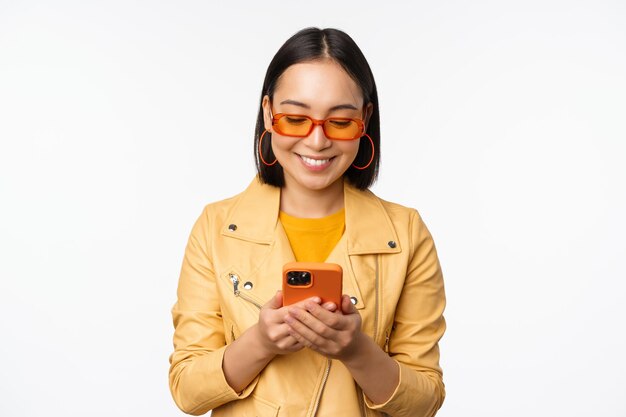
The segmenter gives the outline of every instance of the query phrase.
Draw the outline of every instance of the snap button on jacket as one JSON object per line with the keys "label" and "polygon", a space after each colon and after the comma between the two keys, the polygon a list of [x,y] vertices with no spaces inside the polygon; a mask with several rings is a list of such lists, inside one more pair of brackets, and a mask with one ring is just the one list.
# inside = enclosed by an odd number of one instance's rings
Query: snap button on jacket
{"label": "snap button on jacket", "polygon": [[258,321],[260,308],[281,288],[282,266],[295,260],[285,233],[279,221],[280,188],[264,184],[256,177],[243,192],[231,198],[206,205],[193,227],[187,243],[179,279],[176,303],[172,307],[174,352],[170,355],[169,384],[174,401],[181,410],[191,415],[202,415],[213,409],[212,417],[279,416],[364,416],[425,417],[435,415],[445,398],[438,343],[447,328],[443,314],[446,302],[442,272],[433,239],[417,211],[379,198],[370,191],[361,191],[344,181],[345,232],[326,261],[340,264],[344,272],[343,293],[350,295],[362,319],[362,331],[372,338],[399,366],[400,380],[391,397],[384,404],[373,404],[363,393],[340,361],[330,360],[307,348],[294,353],[275,357],[243,392],[235,392],[227,383],[221,367],[225,347]]}

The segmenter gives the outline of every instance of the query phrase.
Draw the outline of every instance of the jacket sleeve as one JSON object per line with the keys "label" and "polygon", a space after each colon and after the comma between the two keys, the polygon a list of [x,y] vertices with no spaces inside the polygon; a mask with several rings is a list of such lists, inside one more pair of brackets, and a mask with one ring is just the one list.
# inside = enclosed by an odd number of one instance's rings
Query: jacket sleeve
{"label": "jacket sleeve", "polygon": [[247,397],[255,387],[258,377],[241,393],[235,392],[227,383],[221,366],[226,345],[218,292],[208,244],[209,217],[207,205],[195,223],[187,242],[178,284],[177,300],[171,310],[175,330],[173,338],[174,351],[169,358],[169,384],[171,393],[176,404],[185,414],[202,415],[212,409],[230,401]]}
{"label": "jacket sleeve", "polygon": [[365,396],[365,402],[369,408],[381,411],[395,417],[409,416],[414,417],[433,417],[442,405],[445,398],[445,388],[439,363],[439,341],[445,332],[446,324],[443,314],[446,303],[442,271],[432,236],[416,210],[411,215],[410,230],[410,257],[404,285],[396,310],[394,322],[389,340],[389,354],[398,363],[400,371],[400,381],[391,397],[384,404],[374,404]]}

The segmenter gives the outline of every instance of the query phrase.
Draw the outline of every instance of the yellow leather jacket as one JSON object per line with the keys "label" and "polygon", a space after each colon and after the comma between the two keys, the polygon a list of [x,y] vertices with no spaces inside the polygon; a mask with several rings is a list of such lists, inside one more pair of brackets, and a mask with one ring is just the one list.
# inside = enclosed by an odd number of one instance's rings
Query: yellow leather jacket
{"label": "yellow leather jacket", "polygon": [[221,365],[226,346],[257,321],[260,308],[280,289],[283,264],[295,260],[279,218],[280,188],[262,184],[256,177],[245,191],[232,198],[206,205],[193,227],[186,248],[178,286],[177,300],[172,309],[174,328],[174,351],[170,357],[169,383],[172,395],[178,407],[187,414],[200,415],[212,410],[212,416],[305,416],[309,417],[366,416],[423,417],[435,415],[445,398],[438,343],[447,328],[443,314],[446,303],[442,273],[432,237],[416,210],[382,200],[369,191],[360,191],[344,181],[345,232],[327,260],[342,266],[344,273],[343,292],[356,298],[356,306],[362,318],[362,330],[397,362],[400,370],[400,381],[390,399],[383,404],[372,404],[340,361],[330,360],[307,348],[294,353],[275,357],[245,390],[237,394],[226,382]]}

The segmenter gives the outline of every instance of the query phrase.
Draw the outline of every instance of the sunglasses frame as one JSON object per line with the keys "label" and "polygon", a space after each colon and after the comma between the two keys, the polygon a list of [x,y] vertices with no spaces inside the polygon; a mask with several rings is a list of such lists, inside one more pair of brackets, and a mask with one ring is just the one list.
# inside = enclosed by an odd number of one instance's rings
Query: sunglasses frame
{"label": "sunglasses frame", "polygon": [[[275,129],[279,119],[286,116],[308,118],[312,123],[308,132],[304,135],[295,135],[285,134],[276,129],[277,133],[284,136],[297,137],[305,137],[310,135],[316,125],[321,125],[325,135],[328,139],[335,140],[353,140],[358,139],[363,136],[365,132],[365,128],[363,120],[358,118],[338,117],[331,117],[324,119],[315,119],[307,115],[287,113],[278,113],[272,116],[272,125]],[[324,123],[329,120],[343,120],[356,122],[359,128],[360,135],[352,138],[335,138],[328,136]]]}

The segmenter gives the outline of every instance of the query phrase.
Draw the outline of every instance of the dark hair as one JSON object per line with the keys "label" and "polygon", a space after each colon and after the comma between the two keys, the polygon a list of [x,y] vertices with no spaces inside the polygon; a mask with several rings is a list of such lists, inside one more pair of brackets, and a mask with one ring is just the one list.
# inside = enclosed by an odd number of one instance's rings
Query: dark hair
{"label": "dark hair", "polygon": [[[268,67],[262,89],[260,106],[255,131],[254,149],[256,166],[260,179],[265,183],[280,187],[284,186],[284,177],[283,168],[278,163],[271,166],[264,165],[259,158],[258,149],[259,138],[265,129],[262,101],[265,94],[272,100],[279,78],[288,67],[301,62],[330,59],[338,63],[358,85],[363,95],[364,106],[371,102],[374,108],[368,123],[366,132],[373,140],[375,151],[374,159],[368,168],[359,171],[351,165],[344,174],[345,178],[357,188],[364,190],[373,184],[378,175],[380,156],[380,126],[377,91],[373,75],[366,59],[357,45],[349,35],[340,30],[331,28],[322,29],[310,27],[299,31],[286,41],[276,53]],[[372,149],[368,138],[364,135],[360,140],[359,150],[353,164],[363,167],[370,161]],[[275,158],[271,148],[271,132],[266,132],[261,150],[266,161],[271,161]]]}

